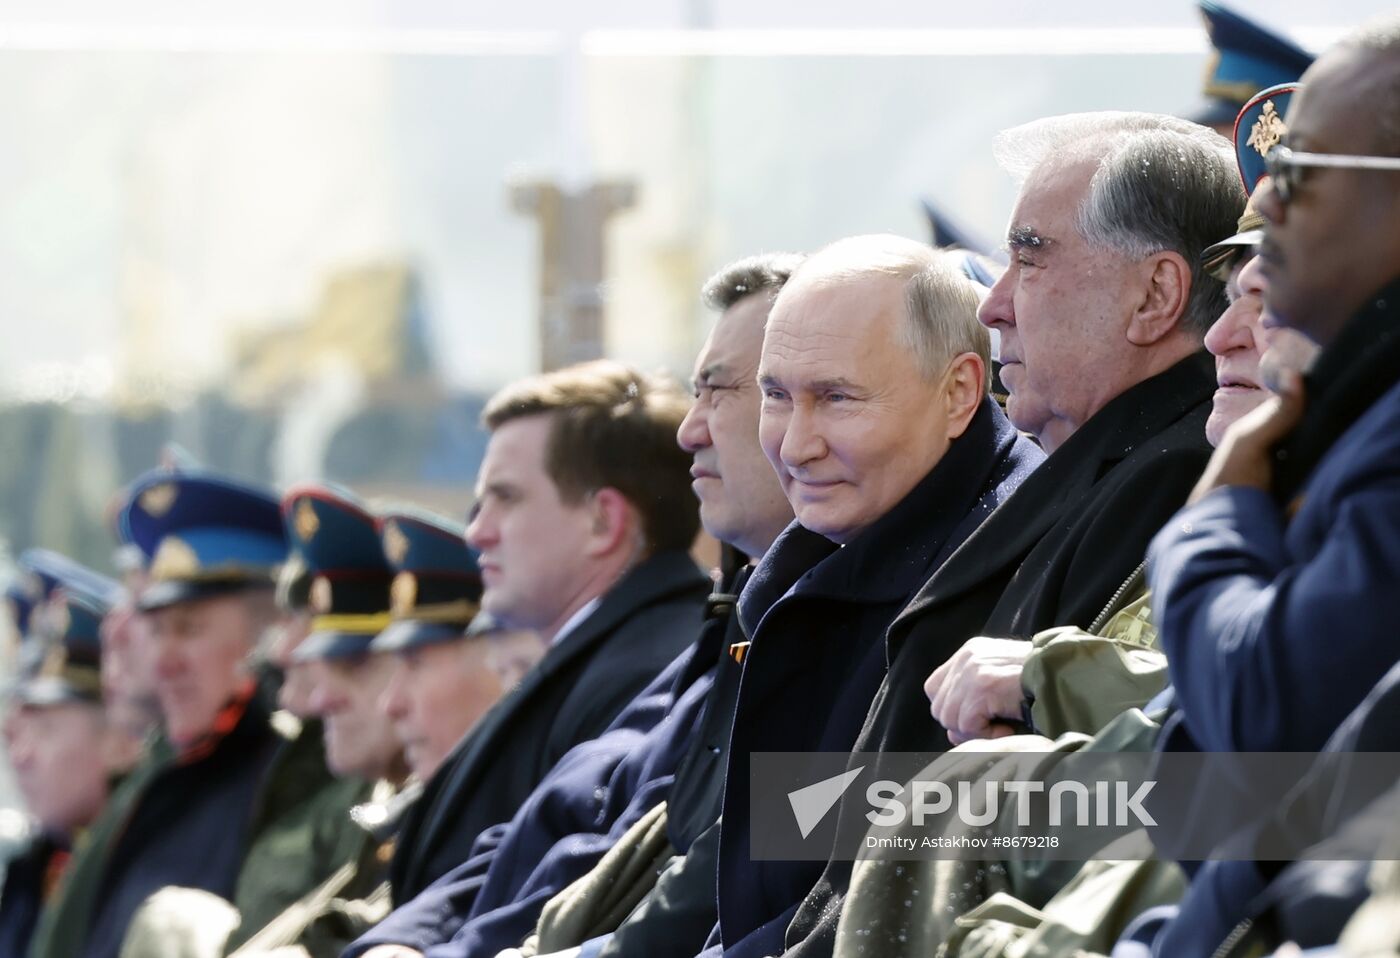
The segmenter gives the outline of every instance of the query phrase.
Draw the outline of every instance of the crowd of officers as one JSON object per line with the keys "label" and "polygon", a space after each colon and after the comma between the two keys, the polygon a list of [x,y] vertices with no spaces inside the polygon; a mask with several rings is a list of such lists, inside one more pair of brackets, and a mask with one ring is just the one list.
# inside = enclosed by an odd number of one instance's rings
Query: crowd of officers
{"label": "crowd of officers", "polygon": [[[1146,113],[1052,117],[1002,133],[995,158],[1020,186],[1008,229],[1009,264],[887,236],[847,237],[809,254],[756,255],[721,270],[702,291],[718,318],[696,361],[691,397],[670,381],[603,360],[529,378],[499,391],[483,413],[490,438],[467,528],[414,508],[377,508],[330,484],[299,485],[281,495],[196,469],[156,469],[123,491],[117,529],[131,561],[120,583],[42,549],[26,552],[8,598],[16,644],[4,735],[33,826],[14,832],[0,909],[0,955],[51,958],[682,956],[1093,955],[1400,954],[1400,782],[1339,788],[1338,755],[1400,751],[1400,655],[1385,604],[1400,578],[1400,26],[1393,16],[1329,47],[1300,78],[1250,93],[1227,139],[1197,123]],[[1063,754],[1079,752],[1318,752],[1315,768],[1283,805],[1237,782],[1237,804],[1259,808],[1269,838],[1362,831],[1350,854],[1323,861],[1299,840],[1290,860],[1026,860],[769,859],[753,853],[760,832],[789,826],[753,817],[750,755],[946,751]],[[706,576],[689,552],[701,526],[723,545],[721,568]],[[816,834],[828,840],[865,808],[845,801]],[[955,775],[940,758],[920,778]]]}

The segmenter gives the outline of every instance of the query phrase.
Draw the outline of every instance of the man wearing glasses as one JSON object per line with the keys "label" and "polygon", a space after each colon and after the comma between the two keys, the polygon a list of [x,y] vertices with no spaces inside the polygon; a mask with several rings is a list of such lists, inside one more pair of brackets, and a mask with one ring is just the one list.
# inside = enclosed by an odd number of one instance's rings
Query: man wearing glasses
{"label": "man wearing glasses", "polygon": [[[1155,539],[1149,554],[1149,575],[1178,705],[1191,720],[1163,730],[1171,750],[1246,751],[1284,740],[1295,750],[1316,750],[1400,657],[1391,614],[1378,599],[1400,588],[1400,227],[1400,17],[1392,16],[1341,41],[1308,70],[1288,112],[1289,142],[1270,151],[1272,181],[1261,184],[1253,199],[1266,221],[1258,259],[1267,280],[1265,310],[1279,321],[1310,336],[1324,348],[1306,378],[1285,373],[1277,396],[1228,430],[1189,504]],[[1139,928],[1134,941],[1151,941],[1153,955],[1209,954],[1253,908],[1271,873],[1252,862],[1212,862],[1197,872],[1179,917],[1155,934]],[[1305,947],[1326,941],[1296,936]]]}

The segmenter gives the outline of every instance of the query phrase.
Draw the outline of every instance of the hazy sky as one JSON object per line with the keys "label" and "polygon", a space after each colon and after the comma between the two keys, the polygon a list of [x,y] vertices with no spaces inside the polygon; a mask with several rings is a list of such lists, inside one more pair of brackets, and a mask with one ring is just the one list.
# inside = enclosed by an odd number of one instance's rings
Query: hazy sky
{"label": "hazy sky", "polygon": [[[509,183],[525,178],[629,178],[639,187],[636,206],[616,218],[608,233],[608,347],[619,357],[683,371],[707,321],[694,296],[706,274],[729,258],[767,248],[809,248],[847,233],[876,229],[925,236],[917,199],[930,194],[987,237],[1001,231],[1011,189],[987,159],[994,131],[1039,115],[1081,109],[1190,110],[1207,56],[1192,3],[1000,2],[992,25],[981,6],[899,0],[516,2],[508,4],[334,0],[238,2],[5,0],[0,5],[0,115],[8,145],[0,154],[0,381],[11,395],[96,391],[137,360],[178,381],[208,382],[226,370],[233,331],[282,327],[311,313],[330,272],[383,258],[413,263],[423,280],[430,346],[450,384],[488,388],[534,368],[537,256],[535,223],[509,208]],[[1240,0],[1236,5],[1314,47],[1392,5],[1381,0]]]}

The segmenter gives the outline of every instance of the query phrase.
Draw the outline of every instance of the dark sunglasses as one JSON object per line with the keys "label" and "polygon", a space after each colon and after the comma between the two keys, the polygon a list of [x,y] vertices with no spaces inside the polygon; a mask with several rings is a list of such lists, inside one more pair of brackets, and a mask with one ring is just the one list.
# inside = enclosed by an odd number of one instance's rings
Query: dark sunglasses
{"label": "dark sunglasses", "polygon": [[1391,171],[1400,171],[1400,157],[1385,157],[1297,152],[1280,145],[1274,147],[1265,157],[1266,170],[1271,179],[1271,186],[1281,203],[1288,204],[1301,182],[1304,170],[1310,168],[1334,168]]}

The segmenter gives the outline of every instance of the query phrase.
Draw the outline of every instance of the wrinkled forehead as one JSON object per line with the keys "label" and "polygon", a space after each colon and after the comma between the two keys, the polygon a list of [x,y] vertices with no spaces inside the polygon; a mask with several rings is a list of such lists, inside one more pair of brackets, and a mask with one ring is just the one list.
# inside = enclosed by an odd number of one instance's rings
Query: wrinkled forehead
{"label": "wrinkled forehead", "polygon": [[840,275],[816,275],[793,282],[776,304],[769,318],[763,341],[761,371],[775,364],[796,358],[833,362],[856,360],[878,350],[891,340],[895,322],[902,313],[904,281],[897,277],[863,274],[858,276]]}
{"label": "wrinkled forehead", "polygon": [[1099,160],[1084,159],[1068,162],[1051,158],[1042,162],[1027,176],[1020,189],[1012,216],[1010,228],[1029,227],[1047,230],[1053,227],[1060,229],[1075,216],[1087,197],[1092,179],[1099,166]]}
{"label": "wrinkled forehead", "polygon": [[698,356],[695,364],[694,377],[697,381],[708,379],[711,373],[735,374],[741,372],[752,373],[759,360],[769,310],[773,300],[769,294],[761,293],[746,297],[724,311],[716,322]]}

